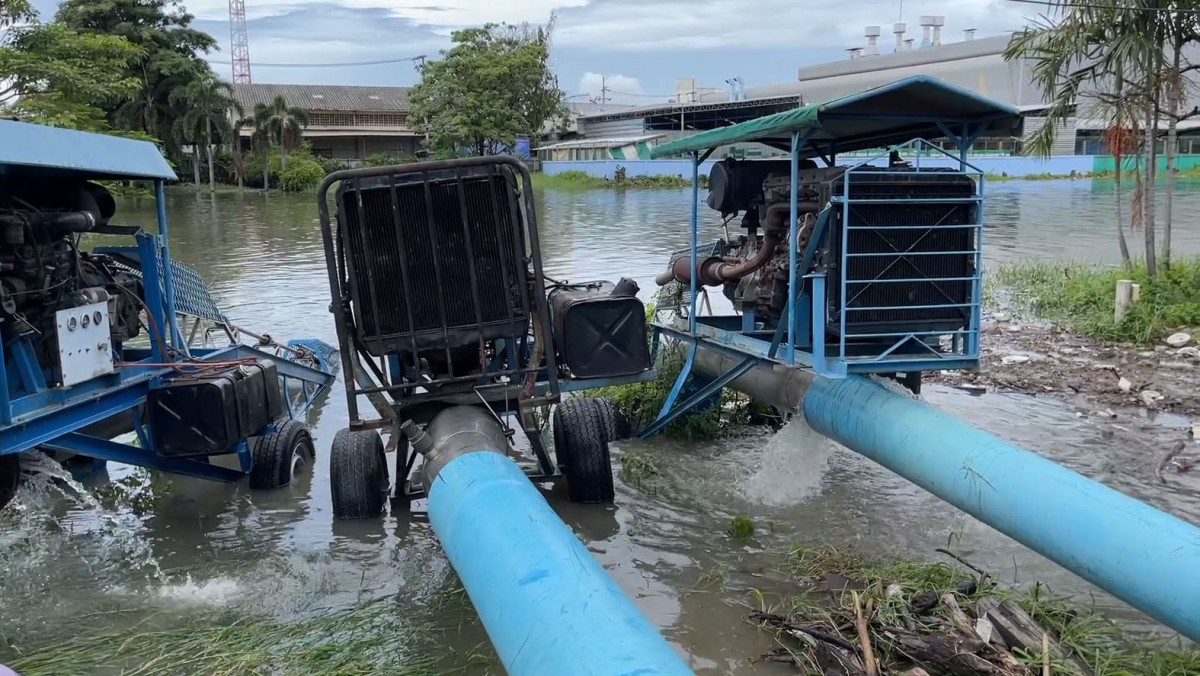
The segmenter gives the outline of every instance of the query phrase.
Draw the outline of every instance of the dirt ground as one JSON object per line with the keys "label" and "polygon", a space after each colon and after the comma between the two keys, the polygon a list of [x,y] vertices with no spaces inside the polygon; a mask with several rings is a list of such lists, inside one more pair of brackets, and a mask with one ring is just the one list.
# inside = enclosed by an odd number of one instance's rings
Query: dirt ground
{"label": "dirt ground", "polygon": [[1165,344],[1132,346],[1108,345],[1043,324],[1025,323],[999,311],[987,318],[984,325],[982,366],[979,372],[943,372],[926,375],[929,382],[939,382],[969,391],[1000,390],[1061,397],[1098,412],[1138,409],[1169,412],[1192,418],[1200,418],[1200,334],[1182,348],[1172,348]]}

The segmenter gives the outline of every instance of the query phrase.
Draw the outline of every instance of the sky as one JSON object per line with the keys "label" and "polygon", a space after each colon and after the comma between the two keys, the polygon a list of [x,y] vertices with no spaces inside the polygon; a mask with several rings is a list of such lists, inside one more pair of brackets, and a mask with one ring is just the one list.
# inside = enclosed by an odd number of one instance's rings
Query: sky
{"label": "sky", "polygon": [[[901,17],[908,25],[908,36],[920,40],[919,16],[926,14],[944,14],[943,42],[961,41],[964,29],[975,28],[979,38],[1021,27],[1041,9],[1038,5],[1001,0],[774,0],[245,0],[253,82],[391,85],[413,85],[420,77],[411,63],[368,66],[284,68],[259,64],[288,63],[310,64],[372,61],[424,55],[431,60],[447,47],[453,30],[489,22],[546,22],[552,13],[558,17],[550,57],[561,86],[576,102],[598,97],[605,86],[611,103],[655,103],[673,94],[677,77],[697,77],[705,87],[723,87],[726,79],[741,76],[746,88],[795,80],[798,66],[846,58],[845,48],[865,45],[864,26],[881,25],[881,50],[892,49],[891,24]],[[211,60],[229,61],[228,0],[185,0],[184,5],[196,18],[195,26],[216,36],[222,48]],[[214,62],[216,73],[231,78],[231,66]],[[53,0],[38,0],[45,17],[53,12]]]}

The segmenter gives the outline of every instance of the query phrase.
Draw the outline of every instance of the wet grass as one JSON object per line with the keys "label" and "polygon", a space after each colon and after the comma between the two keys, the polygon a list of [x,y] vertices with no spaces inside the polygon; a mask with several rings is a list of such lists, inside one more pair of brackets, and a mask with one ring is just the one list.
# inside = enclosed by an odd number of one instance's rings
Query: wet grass
{"label": "wet grass", "polygon": [[[1049,661],[1052,674],[1078,674],[1080,664],[1097,676],[1195,676],[1200,674],[1200,653],[1184,650],[1175,642],[1134,640],[1103,615],[1055,595],[1038,583],[1027,592],[995,584],[991,579],[956,564],[873,559],[851,550],[823,547],[797,546],[789,553],[787,573],[801,583],[803,591],[785,599],[780,606],[769,607],[761,593],[757,597],[761,610],[750,617],[765,629],[775,631],[797,665],[816,663],[807,643],[786,640],[780,621],[811,628],[820,622],[848,644],[859,644],[853,621],[856,602],[874,610],[869,618],[872,641],[885,664],[898,670],[911,666],[907,657],[889,644],[885,627],[905,627],[925,632],[954,632],[946,610],[936,599],[951,592],[970,616],[974,604],[985,598],[1014,601],[1056,640],[1063,652]],[[1014,649],[1012,655],[1039,674],[1045,661],[1039,648],[1026,651]],[[933,607],[919,612],[913,609],[924,601],[935,600]]]}
{"label": "wet grass", "polygon": [[[269,618],[252,618],[215,614],[191,618],[185,625],[165,617],[151,616],[128,630],[93,633],[21,654],[7,664],[24,676],[68,676],[115,673],[133,676],[175,676],[179,675],[232,676],[274,674],[304,676],[363,676],[384,673],[397,676],[420,676],[458,673],[474,664],[493,664],[495,655],[486,643],[467,654],[453,652],[442,638],[455,628],[416,621],[412,607],[403,607],[393,598],[382,598],[342,612],[333,612],[292,622]],[[467,604],[461,588],[445,600],[446,606]],[[174,626],[156,627],[159,622],[174,622]]]}
{"label": "wet grass", "polygon": [[[1200,326],[1200,258],[1173,260],[1169,270],[1160,268],[1157,278],[1151,279],[1144,263],[1138,261],[1131,270],[1123,267],[1081,263],[1026,262],[1001,266],[989,281],[1007,291],[1019,306],[1076,333],[1111,342],[1142,343],[1157,340],[1181,328]],[[1133,304],[1125,318],[1119,323],[1114,320],[1114,298],[1116,282],[1121,279],[1129,279],[1141,285],[1141,300]]]}
{"label": "wet grass", "polygon": [[[612,178],[598,177],[579,170],[566,171],[553,174],[537,173],[533,174],[533,185],[539,188],[562,189],[636,188],[673,188],[690,187],[692,183],[690,177],[675,175],[627,176],[626,176],[619,166],[616,175]],[[706,177],[702,177],[701,186],[707,185]]]}

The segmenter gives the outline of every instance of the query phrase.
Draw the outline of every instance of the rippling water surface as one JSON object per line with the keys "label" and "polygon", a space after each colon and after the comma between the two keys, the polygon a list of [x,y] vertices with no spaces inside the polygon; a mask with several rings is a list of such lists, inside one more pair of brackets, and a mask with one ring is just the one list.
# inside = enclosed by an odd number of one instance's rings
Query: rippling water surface
{"label": "rippling water surface", "polygon": [[[0,608],[4,608],[3,637],[10,647],[44,644],[99,626],[145,627],[146,618],[185,618],[218,610],[295,620],[392,594],[414,619],[450,586],[450,570],[423,518],[398,512],[377,523],[334,523],[329,505],[327,450],[334,433],[346,424],[346,407],[338,387],[309,415],[319,454],[315,476],[283,491],[267,492],[176,478],[164,497],[145,510],[116,509],[53,498],[45,485],[28,487],[0,526]],[[1009,582],[1047,581],[1058,591],[1085,595],[1096,591],[1066,572],[868,461],[837,447],[794,421],[778,433],[701,444],[660,440],[622,443],[617,453],[653,453],[664,475],[653,491],[619,484],[616,509],[576,506],[548,487],[546,494],[624,588],[703,673],[779,673],[779,666],[750,664],[749,658],[770,647],[767,638],[741,620],[756,588],[770,596],[790,589],[777,570],[789,542],[823,543],[925,559],[950,541],[971,560]],[[280,337],[315,336],[335,343],[314,198],[222,194],[213,199],[183,190],[171,194],[169,208],[173,255],[199,269],[233,322]],[[1149,421],[1134,419],[1117,426],[1080,415],[1069,405],[1029,397],[991,394],[977,397],[933,386],[924,395],[932,404],[1194,522],[1200,522],[1200,482],[1159,485],[1152,475],[1159,450]],[[550,191],[538,195],[547,275],[575,280],[629,276],[640,282],[646,298],[669,252],[686,247],[687,190]],[[991,186],[985,238],[989,264],[1026,257],[1114,260],[1112,187],[1088,181],[1002,182]],[[1177,195],[1176,250],[1200,252],[1199,189]],[[468,608],[436,618],[459,626],[446,639],[463,652],[489,649]],[[749,514],[760,527],[751,545],[736,545],[723,536],[732,515]],[[152,204],[129,201],[121,206],[125,222],[152,225]],[[1137,626],[1146,626],[1138,615],[1101,594],[1096,602]],[[706,234],[719,234],[719,220],[704,212]],[[108,479],[125,478],[132,470],[111,464]],[[1187,421],[1165,419],[1167,428],[1184,428]]]}

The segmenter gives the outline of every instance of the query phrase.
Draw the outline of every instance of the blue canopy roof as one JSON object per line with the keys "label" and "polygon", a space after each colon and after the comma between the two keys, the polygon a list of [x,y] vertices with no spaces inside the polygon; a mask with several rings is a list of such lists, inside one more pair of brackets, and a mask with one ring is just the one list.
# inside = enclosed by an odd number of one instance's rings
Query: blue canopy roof
{"label": "blue canopy roof", "polygon": [[65,176],[101,180],[176,180],[177,176],[156,146],[150,142],[9,120],[0,120],[0,175],[12,174],[46,176]]}

